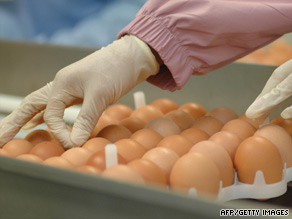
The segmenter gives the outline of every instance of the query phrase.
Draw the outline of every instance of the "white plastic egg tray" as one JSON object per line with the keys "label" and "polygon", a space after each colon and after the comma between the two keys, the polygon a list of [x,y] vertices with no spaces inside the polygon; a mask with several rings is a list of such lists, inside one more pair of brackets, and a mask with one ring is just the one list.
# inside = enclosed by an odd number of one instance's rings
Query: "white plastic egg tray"
{"label": "white plastic egg tray", "polygon": [[[254,199],[267,199],[277,197],[282,195],[286,193],[287,189],[287,183],[292,181],[292,167],[288,168],[285,167],[283,170],[282,180],[276,183],[270,184],[266,184],[264,177],[263,171],[257,171],[255,177],[254,184],[248,184],[242,183],[238,180],[236,170],[234,176],[234,181],[233,185],[222,188],[222,180],[220,187],[218,196],[216,201],[228,201],[238,199],[247,199],[245,198]],[[195,187],[189,190],[189,196],[196,196],[197,194]]]}

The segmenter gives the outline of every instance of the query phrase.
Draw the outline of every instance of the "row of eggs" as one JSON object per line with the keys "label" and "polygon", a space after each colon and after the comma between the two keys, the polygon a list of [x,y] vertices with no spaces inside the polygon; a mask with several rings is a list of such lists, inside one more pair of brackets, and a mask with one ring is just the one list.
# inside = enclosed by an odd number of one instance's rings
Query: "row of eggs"
{"label": "row of eggs", "polygon": [[[217,107],[209,111],[203,106],[194,102],[184,104],[180,106],[169,98],[160,98],[147,105],[139,107],[135,110],[123,104],[115,104],[108,108],[100,118],[89,140],[81,147],[66,149],[56,140],[48,130],[34,130],[23,139],[13,139],[0,149],[0,155],[15,157],[20,159],[38,162],[44,164],[71,169],[127,181],[153,185],[183,192],[187,192],[194,187],[199,195],[206,195],[214,197],[218,195],[220,184],[224,187],[232,185],[234,181],[234,174],[236,170],[239,182],[252,184],[257,171],[262,170],[267,185],[281,181],[283,167],[292,167],[292,144],[290,120],[285,120],[278,118],[258,128],[262,121],[254,121],[247,118],[243,115],[239,116],[231,109],[226,107]],[[106,168],[106,146],[112,143],[117,147],[118,164]]]}

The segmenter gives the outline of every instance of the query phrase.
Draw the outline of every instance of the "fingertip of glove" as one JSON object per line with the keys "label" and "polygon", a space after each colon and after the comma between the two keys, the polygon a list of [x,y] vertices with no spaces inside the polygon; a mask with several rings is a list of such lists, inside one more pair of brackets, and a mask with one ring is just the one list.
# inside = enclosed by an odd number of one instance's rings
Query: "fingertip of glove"
{"label": "fingertip of glove", "polygon": [[37,126],[39,124],[34,123],[29,121],[29,122],[25,124],[22,128],[24,130],[29,130]]}
{"label": "fingertip of glove", "polygon": [[75,129],[73,128],[70,134],[69,141],[66,141],[64,145],[64,147],[72,148],[73,147],[79,147],[83,145],[88,139],[90,136],[87,131]]}
{"label": "fingertip of glove", "polygon": [[289,119],[292,118],[292,106],[287,108],[281,113],[281,117],[285,119]]}

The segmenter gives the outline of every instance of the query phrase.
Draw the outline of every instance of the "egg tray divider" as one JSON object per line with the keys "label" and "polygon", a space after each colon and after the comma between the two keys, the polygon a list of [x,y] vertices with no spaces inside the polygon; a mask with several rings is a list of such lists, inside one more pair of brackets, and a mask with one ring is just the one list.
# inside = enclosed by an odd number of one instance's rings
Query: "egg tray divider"
{"label": "egg tray divider", "polygon": [[[249,184],[243,183],[238,180],[237,173],[238,172],[234,171],[234,182],[231,186],[223,187],[222,184],[222,180],[220,183],[219,193],[218,194],[217,201],[224,202],[237,199],[267,199],[277,197],[282,195],[287,192],[287,183],[292,181],[292,167],[286,169],[286,163],[283,169],[282,180],[276,183],[271,184],[267,184],[265,181],[264,175],[262,171],[258,170],[255,175],[254,184]],[[190,188],[188,194],[191,196],[197,196],[197,192],[195,188]]]}

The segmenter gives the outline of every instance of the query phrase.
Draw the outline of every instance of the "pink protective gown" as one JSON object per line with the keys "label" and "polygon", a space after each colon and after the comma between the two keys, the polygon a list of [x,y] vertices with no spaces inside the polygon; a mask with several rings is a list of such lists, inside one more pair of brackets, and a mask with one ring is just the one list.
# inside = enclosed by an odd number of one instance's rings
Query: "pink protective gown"
{"label": "pink protective gown", "polygon": [[191,76],[205,74],[221,67],[238,59],[255,50],[268,44],[278,38],[287,33],[292,32],[292,0],[149,0],[141,9],[138,13],[135,19],[120,32],[118,37],[127,34],[133,34],[140,38],[157,51],[164,63],[157,75],[147,78],[149,82],[162,88],[172,91],[182,88]]}

